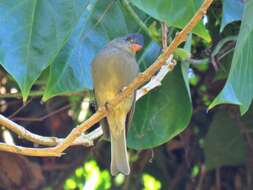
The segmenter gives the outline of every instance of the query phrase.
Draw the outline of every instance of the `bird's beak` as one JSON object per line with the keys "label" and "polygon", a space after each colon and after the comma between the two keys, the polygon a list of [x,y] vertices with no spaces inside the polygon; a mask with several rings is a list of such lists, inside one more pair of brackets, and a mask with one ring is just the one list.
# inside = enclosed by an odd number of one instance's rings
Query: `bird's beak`
{"label": "bird's beak", "polygon": [[139,44],[135,43],[131,45],[131,50],[135,53],[141,50],[142,48],[143,47]]}

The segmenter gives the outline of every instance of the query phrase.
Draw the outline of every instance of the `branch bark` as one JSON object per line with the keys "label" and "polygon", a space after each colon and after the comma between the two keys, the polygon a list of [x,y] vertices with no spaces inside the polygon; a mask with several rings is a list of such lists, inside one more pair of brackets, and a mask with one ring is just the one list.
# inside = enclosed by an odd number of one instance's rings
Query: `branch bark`
{"label": "branch bark", "polygon": [[[32,142],[40,145],[51,146],[55,146],[60,143],[63,142],[64,138],[50,137],[42,136],[32,133],[21,126],[0,114],[0,124],[6,128],[10,130],[19,136],[20,138],[25,139]],[[96,129],[96,130],[88,135],[85,135],[83,134],[75,140],[72,144],[73,145],[77,145],[92,146],[93,144],[93,139],[98,137],[94,134],[97,133],[98,135],[102,135],[102,131]],[[1,151],[1,147],[0,145],[0,149]]]}
{"label": "branch bark", "polygon": [[[205,13],[211,4],[213,0],[205,0],[199,9],[195,14],[188,24],[184,27],[182,31],[176,34],[176,36],[168,48],[167,47],[164,51],[156,60],[151,66],[142,73],[141,73],[125,88],[112,100],[108,104],[112,107],[114,107],[139,88],[146,82],[152,78],[160,69],[166,62],[173,52],[180,44],[186,40],[188,33],[192,31],[192,30],[197,24]],[[61,156],[62,152],[74,143],[82,134],[84,132],[102,119],[107,115],[107,111],[104,105],[103,107],[99,107],[98,111],[94,114],[87,120],[77,127],[73,129],[67,137],[55,147],[51,148],[28,148],[12,147],[12,145],[7,145],[1,146],[5,151],[12,152],[32,156]]]}
{"label": "branch bark", "polygon": [[[151,78],[161,67],[165,63],[169,57],[173,52],[182,42],[186,40],[188,33],[190,33],[204,15],[211,4],[213,0],[205,0],[200,7],[193,17],[189,22],[183,29],[181,32],[179,32],[171,43],[169,47],[164,50],[164,51],[156,60],[151,66],[142,73],[139,74],[127,87],[122,90],[122,92],[117,95],[113,100],[109,101],[110,107],[114,107],[140,87],[146,82],[151,79]],[[64,142],[52,149],[58,152],[62,152],[71,145],[72,142],[85,131],[102,119],[107,115],[107,111],[104,105],[98,109],[98,111],[94,114],[87,120],[78,127],[72,130],[70,134],[66,138]]]}
{"label": "branch bark", "polygon": [[[36,134],[32,133],[24,128],[24,127],[16,123],[0,114],[0,124],[9,130],[10,130],[19,136],[19,137],[40,145],[51,146],[55,146],[60,143],[64,142],[64,138],[50,137],[41,136]],[[174,67],[176,62],[172,59],[172,54],[169,59],[167,61],[165,65],[163,65],[159,72],[150,80],[151,81],[137,91],[137,97],[136,101],[140,99],[141,97],[145,95],[151,90],[161,85],[161,82],[168,72],[171,71]],[[71,145],[71,146],[78,145],[82,145],[88,147],[93,145],[93,141],[101,136],[102,136],[103,132],[101,127],[98,127],[98,128],[87,134],[83,134],[76,139]],[[34,149],[18,146],[12,144],[8,144],[0,143],[0,150],[4,151],[9,152],[27,155],[30,156],[36,156],[37,152],[33,150],[37,150],[39,149]],[[52,155],[44,155],[44,151],[42,156],[54,156],[54,154]]]}

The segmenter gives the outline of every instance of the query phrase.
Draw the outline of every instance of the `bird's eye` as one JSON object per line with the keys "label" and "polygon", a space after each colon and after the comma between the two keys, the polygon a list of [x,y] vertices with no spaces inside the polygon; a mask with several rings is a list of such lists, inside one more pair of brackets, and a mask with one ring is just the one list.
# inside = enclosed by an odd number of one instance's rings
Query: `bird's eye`
{"label": "bird's eye", "polygon": [[134,43],[134,39],[130,37],[126,39],[128,40],[127,41],[131,43]]}

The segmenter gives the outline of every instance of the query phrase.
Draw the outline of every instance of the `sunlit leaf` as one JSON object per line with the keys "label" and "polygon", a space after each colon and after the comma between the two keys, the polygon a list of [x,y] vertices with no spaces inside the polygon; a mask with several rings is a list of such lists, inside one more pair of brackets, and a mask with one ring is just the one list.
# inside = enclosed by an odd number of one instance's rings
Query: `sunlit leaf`
{"label": "sunlit leaf", "polygon": [[65,185],[65,189],[71,189],[69,190],[75,189],[77,185],[75,180],[72,178],[68,179],[67,178]]}
{"label": "sunlit leaf", "polygon": [[252,83],[253,79],[253,48],[252,44],[253,38],[253,19],[252,15],[253,5],[253,1],[247,1],[243,17],[240,31],[235,50],[229,75],[225,85],[223,89],[220,93],[211,104],[208,109],[210,109],[219,104],[226,103],[240,105],[240,110],[243,115],[248,109],[252,101],[253,93],[253,87]]}
{"label": "sunlit leaf", "polygon": [[12,0],[10,1],[0,0],[0,62],[8,73],[10,73],[17,82],[22,92],[24,99],[28,97],[32,85],[46,67],[53,61],[70,37],[83,12],[86,10],[88,0],[77,0],[73,1],[65,0],[52,0],[48,1],[28,0]]}
{"label": "sunlit leaf", "polygon": [[[168,141],[181,132],[186,128],[190,120],[192,111],[191,102],[181,71],[179,64],[173,71],[168,74],[162,82],[162,85],[156,89],[153,90],[138,101],[136,106],[136,110],[134,115],[133,124],[130,128],[128,134],[128,147],[136,149],[142,149],[151,148],[162,144]],[[146,49],[141,59],[142,67],[145,67],[152,63],[155,58],[160,52],[160,48],[156,43],[151,43]]]}
{"label": "sunlit leaf", "polygon": [[143,174],[142,178],[144,187],[144,190],[160,190],[161,188],[161,182],[156,179],[152,176],[148,174]]}
{"label": "sunlit leaf", "polygon": [[[129,28],[127,23],[130,18],[127,17],[120,3],[111,0],[109,1],[96,1],[96,3],[90,3],[86,10],[85,14],[83,14],[72,36],[67,44],[58,55],[50,68],[49,80],[42,100],[46,100],[53,96],[69,93],[78,92],[87,89],[92,89],[91,70],[90,66],[92,60],[98,51],[110,40],[119,36],[125,35],[130,32],[136,32],[137,28],[137,24],[133,22]],[[118,19],[111,19],[116,18]]]}

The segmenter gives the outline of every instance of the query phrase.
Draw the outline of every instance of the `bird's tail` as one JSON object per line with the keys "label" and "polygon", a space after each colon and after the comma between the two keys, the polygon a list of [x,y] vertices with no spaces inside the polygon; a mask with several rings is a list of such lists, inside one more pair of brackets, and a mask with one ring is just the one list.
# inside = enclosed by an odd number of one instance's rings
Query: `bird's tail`
{"label": "bird's tail", "polygon": [[113,176],[117,174],[119,172],[123,173],[125,175],[129,175],[130,171],[129,163],[128,158],[126,143],[126,138],[125,129],[123,129],[119,134],[115,135],[116,136],[111,135],[111,173]]}

